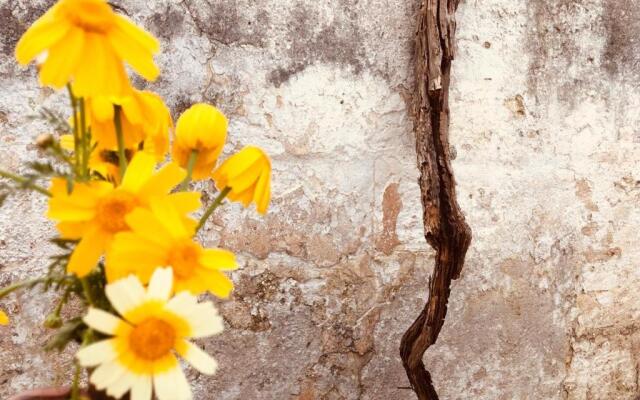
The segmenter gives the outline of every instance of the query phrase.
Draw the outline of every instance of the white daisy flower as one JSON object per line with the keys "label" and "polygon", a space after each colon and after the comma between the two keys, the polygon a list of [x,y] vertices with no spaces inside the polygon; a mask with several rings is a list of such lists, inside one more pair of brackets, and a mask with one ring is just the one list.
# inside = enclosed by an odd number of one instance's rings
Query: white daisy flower
{"label": "white daisy flower", "polygon": [[107,394],[117,399],[130,391],[131,400],[151,400],[153,391],[158,400],[188,400],[192,398],[190,387],[180,367],[176,353],[188,361],[191,365],[204,374],[214,374],[218,365],[213,358],[187,339],[205,337],[220,333],[223,329],[223,321],[211,302],[198,303],[196,297],[187,292],[180,292],[170,299],[173,283],[172,268],[160,268],[155,270],[146,290],[136,276],[129,276],[106,286],[106,295],[115,309],[123,318],[118,317],[99,309],[91,308],[83,319],[88,326],[112,337],[81,349],[76,356],[83,367],[96,367],[89,380],[99,390],[106,390]]}

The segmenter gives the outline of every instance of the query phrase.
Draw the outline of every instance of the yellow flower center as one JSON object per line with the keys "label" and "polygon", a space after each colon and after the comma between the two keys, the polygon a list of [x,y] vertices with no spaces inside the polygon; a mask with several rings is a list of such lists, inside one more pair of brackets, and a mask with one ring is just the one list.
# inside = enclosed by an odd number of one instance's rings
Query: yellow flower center
{"label": "yellow flower center", "polygon": [[197,244],[190,240],[183,240],[185,241],[175,243],[171,251],[168,264],[172,267],[177,279],[187,279],[193,276],[194,271],[197,266],[201,251],[200,247]]}
{"label": "yellow flower center", "polygon": [[98,203],[97,210],[97,218],[98,222],[104,230],[114,233],[128,229],[125,219],[126,215],[134,209],[138,204],[135,196],[127,192],[119,190],[116,190],[107,196]]}
{"label": "yellow flower center", "polygon": [[129,337],[129,341],[130,347],[135,354],[139,357],[149,361],[154,361],[167,355],[174,348],[176,339],[176,332],[173,326],[163,320],[156,318],[149,318],[136,326],[131,333]]}
{"label": "yellow flower center", "polygon": [[115,16],[111,8],[106,2],[99,0],[67,0],[60,3],[60,9],[63,16],[75,25],[86,31],[100,33],[106,33],[113,25],[115,20]]}

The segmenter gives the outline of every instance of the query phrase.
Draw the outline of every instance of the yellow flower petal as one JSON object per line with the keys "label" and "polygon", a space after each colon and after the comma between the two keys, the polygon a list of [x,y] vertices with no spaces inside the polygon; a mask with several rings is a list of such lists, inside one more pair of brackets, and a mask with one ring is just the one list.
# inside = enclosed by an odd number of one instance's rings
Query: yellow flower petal
{"label": "yellow flower petal", "polygon": [[270,202],[270,171],[264,171],[260,177],[256,185],[256,188],[254,196],[254,201],[256,205],[256,208],[259,213],[264,215],[266,213],[268,206]]}
{"label": "yellow flower petal", "polygon": [[212,177],[220,191],[228,187],[231,190],[227,197],[233,201],[241,202],[245,207],[254,202],[259,213],[264,214],[267,210],[270,199],[270,188],[271,166],[269,158],[261,149],[251,146],[246,146],[239,152],[235,154],[226,160],[213,172]]}
{"label": "yellow flower petal", "polygon": [[85,42],[83,48],[83,56],[77,67],[73,85],[74,94],[79,97],[86,97],[91,98],[99,96],[121,96],[127,94],[131,89],[129,81],[123,66],[111,46],[103,35],[91,32],[85,32]]}
{"label": "yellow flower petal", "polygon": [[71,27],[71,25],[63,21],[59,21],[54,18],[55,8],[52,8],[41,17],[26,31],[17,44],[15,53],[19,63],[23,65],[27,64],[37,56],[52,46],[63,38]]}
{"label": "yellow flower petal", "polygon": [[[155,216],[150,210],[140,208],[135,210],[127,216],[127,222],[134,233],[160,246],[164,246],[173,240],[170,232]],[[133,242],[133,237],[126,237],[132,244]]]}
{"label": "yellow flower petal", "polygon": [[[140,40],[136,40],[141,36],[140,32],[144,32],[126,20],[125,17],[119,16],[124,22],[117,24],[115,28],[109,32],[108,37],[109,41],[113,47],[118,57],[128,62],[135,71],[148,80],[152,81],[156,79],[159,74],[159,70],[153,61],[151,50],[144,47]],[[129,36],[121,27],[126,24],[131,25],[135,31],[135,36]]]}
{"label": "yellow flower petal", "polygon": [[223,298],[227,298],[233,290],[234,286],[231,280],[227,276],[220,272],[216,270],[209,270],[206,274],[202,274],[201,278],[210,292],[218,297]]}
{"label": "yellow flower petal", "polygon": [[186,171],[174,163],[169,163],[157,171],[155,175],[147,179],[144,185],[140,187],[140,192],[141,192],[148,196],[157,196],[161,194],[165,194],[169,192],[181,182],[186,176]]}
{"label": "yellow flower petal", "polygon": [[135,25],[131,20],[124,16],[120,15],[116,15],[116,26],[128,36],[152,53],[156,53],[160,50],[160,45],[157,39],[149,33]]}
{"label": "yellow flower petal", "polygon": [[189,157],[193,150],[198,152],[196,163],[193,173],[193,179],[203,179],[207,177],[213,168],[226,140],[228,122],[225,116],[216,108],[208,104],[198,103],[186,110],[179,118],[176,125],[172,154],[174,161],[184,168],[187,164]]}
{"label": "yellow flower petal", "polygon": [[114,106],[112,102],[109,97],[103,96],[98,96],[91,99],[89,104],[91,111],[91,116],[98,121],[103,122],[107,122],[111,123],[114,117]]}
{"label": "yellow flower petal", "polygon": [[205,249],[201,256],[199,260],[201,264],[209,268],[217,270],[233,270],[237,269],[237,265],[236,261],[235,256],[232,252],[220,249]]}
{"label": "yellow flower petal", "polygon": [[0,325],[8,325],[9,323],[9,319],[6,313],[1,310],[0,311]]}
{"label": "yellow flower petal", "polygon": [[69,260],[67,267],[67,272],[76,274],[79,277],[84,277],[92,271],[96,265],[105,248],[107,238],[104,232],[103,232],[98,229],[93,229],[85,234],[74,250]]}
{"label": "yellow flower petal", "polygon": [[157,219],[171,235],[174,238],[191,237],[194,232],[188,230],[184,223],[184,221],[180,214],[171,204],[169,199],[154,199],[156,200],[151,202],[150,207]]}
{"label": "yellow flower petal", "polygon": [[173,193],[168,196],[170,202],[180,214],[187,214],[196,210],[202,207],[202,204],[200,200],[201,192],[179,192],[177,193]]}
{"label": "yellow flower petal", "polygon": [[85,35],[84,31],[78,28],[71,28],[61,41],[52,47],[49,54],[40,71],[40,81],[42,85],[49,85],[58,89],[63,87],[69,82],[69,76],[74,73],[78,63],[83,55],[82,52],[85,40]]}
{"label": "yellow flower petal", "polygon": [[153,157],[144,153],[136,153],[128,167],[122,182],[121,187],[126,190],[133,192],[138,192],[151,178],[154,172],[155,165],[156,163]]}

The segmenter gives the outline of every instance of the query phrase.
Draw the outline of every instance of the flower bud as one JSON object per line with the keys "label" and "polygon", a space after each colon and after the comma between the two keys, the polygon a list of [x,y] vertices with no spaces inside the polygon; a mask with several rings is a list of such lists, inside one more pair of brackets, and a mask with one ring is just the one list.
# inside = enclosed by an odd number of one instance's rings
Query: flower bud
{"label": "flower bud", "polygon": [[39,149],[44,150],[48,149],[50,147],[54,144],[54,136],[48,133],[46,133],[38,136],[36,140],[36,145]]}

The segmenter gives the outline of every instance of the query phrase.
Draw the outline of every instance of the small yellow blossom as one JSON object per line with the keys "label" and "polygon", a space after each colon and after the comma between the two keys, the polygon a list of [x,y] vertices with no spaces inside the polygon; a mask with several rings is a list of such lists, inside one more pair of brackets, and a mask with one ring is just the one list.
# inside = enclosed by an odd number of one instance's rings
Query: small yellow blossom
{"label": "small yellow blossom", "polygon": [[207,104],[199,103],[192,106],[179,117],[176,126],[172,152],[173,160],[186,169],[191,152],[197,152],[197,160],[192,175],[194,179],[206,179],[214,167],[225,143],[226,139],[228,122],[225,116],[216,108]]}
{"label": "small yellow blossom", "polygon": [[87,108],[89,117],[88,124],[91,129],[92,139],[96,141],[99,147],[117,149],[117,139],[114,121],[114,104],[120,105],[122,110],[121,115],[121,124],[123,133],[125,148],[138,148],[142,142],[145,151],[154,155],[158,161],[163,160],[169,146],[169,129],[173,126],[169,110],[159,96],[153,92],[133,90],[128,96],[117,98],[111,98],[103,96],[92,98],[87,101]]}
{"label": "small yellow blossom", "polygon": [[148,282],[153,271],[159,266],[169,266],[173,268],[175,281],[174,286],[176,292],[186,290],[196,294],[208,291],[221,298],[227,298],[233,288],[233,284],[229,278],[220,271],[233,270],[237,268],[234,254],[228,251],[212,248],[207,250],[193,240],[195,229],[195,221],[184,218],[167,199],[156,199],[151,202],[149,209],[138,209],[127,215],[126,221],[131,230],[116,235],[106,260],[107,281],[113,281],[131,274],[137,275],[143,283]]}
{"label": "small yellow blossom", "polygon": [[110,302],[121,317],[91,307],[83,320],[89,327],[110,337],[81,349],[76,356],[82,366],[94,368],[89,381],[99,390],[106,390],[107,395],[119,398],[129,391],[131,400],[151,400],[153,392],[159,400],[187,400],[192,398],[190,387],[177,359],[177,353],[200,372],[208,375],[215,374],[218,362],[188,339],[207,337],[223,331],[223,320],[211,302],[198,303],[196,297],[186,292],[182,292],[171,298],[173,278],[171,268],[155,270],[146,291],[138,279],[132,276],[107,285],[105,291]]}
{"label": "small yellow blossom", "polygon": [[87,275],[94,267],[101,256],[109,246],[115,234],[129,229],[125,219],[128,214],[137,208],[147,206],[152,198],[167,196],[177,209],[182,213],[188,213],[200,207],[199,193],[169,193],[186,175],[185,171],[173,163],[167,165],[155,173],[155,159],[151,156],[140,151],[133,158],[120,186],[114,187],[113,183],[105,181],[92,181],[85,183],[75,183],[71,193],[67,193],[67,181],[62,178],[53,178],[50,190],[53,196],[49,199],[48,218],[59,222],[57,227],[63,239],[80,239],[71,256],[67,267],[68,271],[81,277]]}
{"label": "small yellow blossom", "polygon": [[158,67],[154,64],[153,56],[159,49],[159,43],[152,35],[137,26],[126,17],[115,13],[106,0],[59,0],[25,32],[16,47],[16,58],[20,64],[25,65],[41,54],[46,53],[46,58],[40,70],[40,83],[60,89],[73,80],[74,94],[79,97],[92,97],[100,95],[119,96],[127,93],[130,89],[130,84],[123,64],[124,60],[140,75],[149,80],[155,80],[159,73]]}
{"label": "small yellow blossom", "polygon": [[219,190],[223,190],[228,187],[230,190],[228,198],[234,201],[239,201],[246,207],[252,202],[256,203],[257,211],[262,214],[266,213],[270,200],[270,188],[271,164],[267,155],[259,148],[252,146],[246,146],[239,152],[224,161],[212,176]]}
{"label": "small yellow blossom", "polygon": [[8,325],[9,323],[9,319],[6,313],[1,310],[0,311],[0,325]]}

